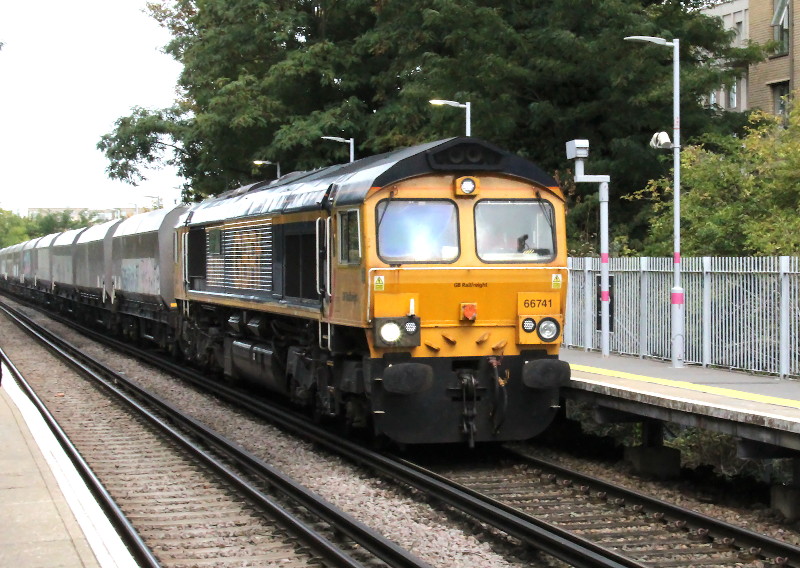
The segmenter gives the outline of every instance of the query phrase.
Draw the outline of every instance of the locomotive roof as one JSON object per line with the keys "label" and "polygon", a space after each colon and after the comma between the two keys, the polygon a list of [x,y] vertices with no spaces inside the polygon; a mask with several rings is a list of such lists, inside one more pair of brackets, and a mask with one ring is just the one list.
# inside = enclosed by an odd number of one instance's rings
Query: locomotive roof
{"label": "locomotive roof", "polygon": [[271,182],[261,182],[241,187],[196,204],[185,217],[186,225],[196,225],[222,221],[233,218],[283,212],[319,209],[331,204],[337,206],[362,203],[371,188],[384,186],[412,177],[439,172],[466,175],[487,172],[496,172],[551,187],[557,185],[556,181],[532,162],[477,138],[457,137],[432,142],[373,156],[352,162],[305,172],[293,172]]}

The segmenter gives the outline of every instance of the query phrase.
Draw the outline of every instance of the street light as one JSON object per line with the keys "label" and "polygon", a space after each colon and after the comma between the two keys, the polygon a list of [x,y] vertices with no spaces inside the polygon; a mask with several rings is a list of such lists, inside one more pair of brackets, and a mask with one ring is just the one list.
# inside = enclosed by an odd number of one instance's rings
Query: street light
{"label": "street light", "polygon": [[281,170],[279,162],[274,162],[267,160],[254,160],[252,163],[259,166],[264,165],[276,165],[276,177],[279,178],[281,177]]}
{"label": "street light", "polygon": [[674,268],[674,282],[671,291],[671,331],[672,362],[673,367],[680,368],[684,366],[684,329],[685,325],[684,298],[684,290],[681,286],[680,227],[680,88],[679,57],[679,38],[668,41],[660,37],[646,36],[630,36],[623,38],[628,41],[640,41],[673,48],[673,141],[672,145],[674,157],[674,202],[673,206],[674,242],[673,264]]}
{"label": "street light", "polygon": [[463,104],[456,101],[435,99],[429,101],[430,104],[437,106],[445,105],[465,109],[466,113],[466,136],[471,136],[471,103],[469,102],[463,103]]}
{"label": "street light", "polygon": [[334,141],[344,143],[348,143],[350,148],[350,162],[354,161],[355,154],[354,149],[354,138],[350,138],[348,139],[340,137],[328,136],[321,136],[322,139]]}

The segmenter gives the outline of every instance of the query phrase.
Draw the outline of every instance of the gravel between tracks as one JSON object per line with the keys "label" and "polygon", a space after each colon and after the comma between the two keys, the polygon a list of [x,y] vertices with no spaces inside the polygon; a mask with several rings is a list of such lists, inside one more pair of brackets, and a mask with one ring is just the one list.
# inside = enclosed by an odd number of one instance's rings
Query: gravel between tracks
{"label": "gravel between tracks", "polygon": [[[434,566],[496,568],[532,566],[530,559],[510,562],[483,540],[485,535],[469,534],[469,529],[446,514],[414,499],[412,495],[336,457],[325,454],[308,443],[285,434],[272,426],[245,414],[210,396],[190,389],[175,379],[127,357],[99,345],[76,332],[50,320],[30,309],[20,308],[36,320],[74,344],[85,352],[166,399],[295,479],[364,523],[381,531],[389,538]],[[30,348],[30,339],[4,317],[0,317],[0,345],[25,376],[46,376],[55,387],[48,396],[57,396],[59,367],[45,365]],[[539,566],[551,565],[544,561]]]}
{"label": "gravel between tracks", "polygon": [[[417,501],[378,478],[337,458],[322,453],[310,444],[287,435],[272,426],[246,415],[208,395],[186,388],[174,379],[134,360],[102,347],[74,331],[48,320],[32,310],[24,309],[28,313],[96,358],[191,413],[197,418],[315,491],[365,523],[381,530],[390,538],[436,567],[481,567],[532,566],[530,559],[511,564],[480,539],[482,535],[467,534],[462,526],[441,512]],[[630,474],[625,465],[576,458],[565,453],[536,448],[534,455],[621,485],[636,489],[659,498],[773,537],[800,546],[800,523],[788,524],[767,509],[725,506],[706,502],[696,491],[683,485],[644,480]],[[25,373],[45,373],[57,382],[57,369],[42,368],[41,362],[26,354],[29,339],[4,318],[0,318],[0,344]]]}

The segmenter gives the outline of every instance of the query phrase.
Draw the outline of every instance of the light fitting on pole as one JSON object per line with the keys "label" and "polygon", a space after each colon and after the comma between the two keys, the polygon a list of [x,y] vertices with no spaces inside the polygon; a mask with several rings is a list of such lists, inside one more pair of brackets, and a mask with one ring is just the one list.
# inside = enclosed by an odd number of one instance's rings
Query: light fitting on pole
{"label": "light fitting on pole", "polygon": [[471,102],[461,103],[456,101],[439,99],[433,99],[428,101],[429,103],[436,106],[448,106],[465,109],[466,115],[466,136],[471,136]]}
{"label": "light fitting on pole", "polygon": [[259,166],[264,165],[276,165],[277,172],[276,173],[277,178],[281,178],[281,172],[280,163],[267,160],[254,160],[252,163]]}
{"label": "light fitting on pole", "polygon": [[673,43],[668,41],[664,38],[652,36],[628,36],[623,39],[629,41],[633,41],[646,42],[653,43],[657,45],[668,46],[673,46]]}
{"label": "light fitting on pole", "polygon": [[673,145],[667,132],[662,131],[660,132],[656,132],[652,137],[649,144],[651,148],[658,149],[672,149]]}
{"label": "light fitting on pole", "polygon": [[347,138],[331,136],[322,136],[321,139],[345,143],[349,144],[350,150],[350,162],[352,163],[355,157],[354,146],[354,138]]}

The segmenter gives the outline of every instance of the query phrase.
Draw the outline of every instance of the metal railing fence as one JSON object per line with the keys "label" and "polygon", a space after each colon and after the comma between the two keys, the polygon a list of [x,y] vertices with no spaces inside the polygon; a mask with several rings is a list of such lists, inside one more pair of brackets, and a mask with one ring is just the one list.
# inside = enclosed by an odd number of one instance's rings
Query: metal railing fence
{"label": "metal railing fence", "polygon": [[[800,257],[702,257],[682,259],[682,284],[685,289],[685,359],[688,363],[789,376],[800,377]],[[610,258],[611,290],[611,319],[610,350],[616,353],[666,359],[670,359],[670,292],[673,282],[672,258],[642,258]],[[563,344],[572,347],[599,349],[600,343],[599,258],[569,258],[570,276]]]}

